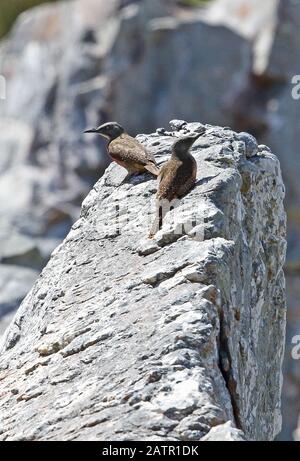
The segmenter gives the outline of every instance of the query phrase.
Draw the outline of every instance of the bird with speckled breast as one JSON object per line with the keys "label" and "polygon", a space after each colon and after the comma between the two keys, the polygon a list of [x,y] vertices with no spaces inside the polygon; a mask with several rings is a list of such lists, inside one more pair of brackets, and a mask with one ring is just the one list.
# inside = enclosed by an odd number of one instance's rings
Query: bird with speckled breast
{"label": "bird with speckled breast", "polygon": [[156,217],[150,231],[149,238],[153,238],[156,233],[161,229],[166,212],[170,210],[169,204],[174,200],[182,197],[189,192],[196,182],[197,172],[197,164],[195,159],[190,152],[190,149],[196,140],[199,138],[200,134],[194,134],[177,139],[172,147],[172,151],[171,158],[163,166],[158,177],[159,185],[156,197]]}

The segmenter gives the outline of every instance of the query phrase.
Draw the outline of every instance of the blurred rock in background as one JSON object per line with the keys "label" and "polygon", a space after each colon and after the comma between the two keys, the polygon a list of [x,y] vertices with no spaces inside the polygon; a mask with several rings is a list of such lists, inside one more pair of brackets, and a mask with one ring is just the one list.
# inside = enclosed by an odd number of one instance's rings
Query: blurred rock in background
{"label": "blurred rock in background", "polygon": [[294,0],[138,0],[72,0],[40,6],[21,15],[10,34],[0,45],[0,72],[7,80],[6,100],[0,100],[0,315],[7,317],[18,305],[54,248],[64,237],[78,214],[81,201],[109,163],[102,140],[81,134],[85,128],[116,118],[132,133],[149,132],[173,119],[201,120],[206,123],[229,125],[239,131],[249,131],[270,147],[280,158],[287,191],[286,203],[289,221],[289,245],[286,269],[288,289],[288,323],[283,405],[284,425],[281,439],[291,439],[300,410],[300,363],[291,359],[291,337],[300,332],[300,163],[297,149],[300,120],[300,101],[292,98],[292,77],[300,73],[300,0]]}

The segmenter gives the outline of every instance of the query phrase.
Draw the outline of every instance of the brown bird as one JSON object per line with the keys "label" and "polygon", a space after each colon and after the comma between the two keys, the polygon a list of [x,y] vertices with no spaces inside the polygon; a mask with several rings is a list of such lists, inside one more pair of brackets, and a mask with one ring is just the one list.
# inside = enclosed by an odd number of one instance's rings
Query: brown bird
{"label": "brown bird", "polygon": [[137,140],[126,133],[123,127],[116,122],[108,122],[95,129],[86,130],[85,133],[96,133],[108,139],[109,141],[107,148],[109,154],[112,159],[127,170],[130,175],[137,174],[148,171],[157,177],[160,171],[156,163],[154,156],[147,151]]}
{"label": "brown bird", "polygon": [[171,157],[167,163],[166,162],[162,168],[158,177],[159,183],[159,187],[156,197],[157,203],[156,217],[150,231],[149,238],[152,238],[161,228],[166,213],[172,209],[172,201],[185,195],[194,185],[196,181],[197,171],[197,164],[195,159],[189,151],[194,142],[199,138],[200,134],[192,135],[181,138],[173,144]]}

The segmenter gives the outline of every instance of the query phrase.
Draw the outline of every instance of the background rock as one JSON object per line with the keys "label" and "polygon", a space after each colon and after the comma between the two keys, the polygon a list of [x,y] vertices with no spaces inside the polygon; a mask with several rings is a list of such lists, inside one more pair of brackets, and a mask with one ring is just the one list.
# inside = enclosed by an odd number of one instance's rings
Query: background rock
{"label": "background rock", "polygon": [[[300,75],[299,33],[300,29],[300,2],[292,0],[268,0],[263,2],[243,0],[222,0],[211,3],[204,15],[206,20],[212,25],[225,25],[248,40],[253,44],[253,55],[252,72],[244,82],[242,90],[231,109],[235,114],[234,129],[248,131],[257,136],[260,142],[269,146],[278,156],[281,164],[286,191],[286,205],[288,217],[288,248],[286,266],[288,302],[288,321],[286,351],[284,374],[285,378],[283,394],[284,426],[280,439],[290,440],[297,423],[300,410],[299,406],[300,384],[299,378],[300,368],[299,361],[293,360],[291,355],[292,338],[300,332],[299,276],[300,272],[300,210],[299,205],[300,191],[299,184],[300,164],[298,156],[298,138],[300,119],[300,101],[291,97],[295,84],[293,80],[294,76]],[[216,120],[219,114],[215,114]]]}
{"label": "background rock", "polygon": [[0,264],[0,310],[1,316],[5,316],[15,310],[19,305],[38,276],[38,272],[27,268],[23,268],[13,265],[4,265]]}
{"label": "background rock", "polygon": [[[130,132],[151,130],[174,117],[198,118],[201,112],[206,112],[206,121],[214,122],[216,108],[224,114],[222,124],[227,120],[226,105],[248,73],[250,66],[250,46],[235,34],[222,27],[209,27],[205,22],[193,18],[193,10],[176,8],[175,2],[131,2],[84,0],[45,5],[22,14],[8,40],[4,42],[0,51],[0,73],[7,79],[7,97],[0,105],[1,152],[0,167],[0,236],[2,251],[10,252],[12,240],[5,237],[10,234],[17,235],[19,243],[26,240],[32,251],[26,257],[25,265],[39,270],[48,259],[52,251],[78,217],[81,202],[109,162],[104,146],[99,139],[83,135],[84,128],[115,118],[122,122]],[[24,264],[23,249],[16,245],[11,263]],[[231,44],[227,53],[220,53],[219,35]],[[214,58],[218,53],[221,61],[216,68]],[[185,47],[189,43],[200,43],[195,47]],[[137,108],[128,113],[128,106]],[[240,70],[232,74],[233,66]],[[178,98],[178,86],[183,93]],[[191,72],[185,72],[190,67],[195,69]],[[211,37],[207,44],[207,33]],[[215,94],[213,101],[208,97]],[[173,53],[176,48],[182,52]]]}
{"label": "background rock", "polygon": [[[31,239],[34,252],[32,261],[26,257],[25,265],[38,271],[78,217],[81,202],[109,162],[101,140],[81,135],[84,128],[115,118],[124,124],[133,134],[152,131],[158,126],[164,126],[170,118],[200,119],[213,124],[230,125],[238,131],[250,132],[257,137],[260,143],[269,145],[280,159],[286,190],[286,204],[288,215],[288,250],[286,268],[289,309],[284,391],[284,439],[291,439],[299,414],[299,363],[291,359],[291,338],[300,331],[300,304],[298,295],[300,242],[299,179],[298,142],[300,101],[292,99],[292,76],[300,73],[299,52],[300,4],[298,0],[219,0],[207,2],[207,8],[189,8],[184,1],[172,0],[116,0],[109,2],[102,0],[74,0],[45,6],[24,13],[19,19],[11,34],[0,46],[0,73],[7,78],[7,100],[0,100],[0,240],[8,233]],[[22,253],[14,256],[13,265],[24,261]],[[16,302],[12,292],[12,305]]]}
{"label": "background rock", "polygon": [[[260,146],[254,156],[249,147],[254,141],[227,129],[206,125],[205,131],[192,148],[198,164],[197,185],[166,218],[162,230],[150,241],[145,238],[153,218],[156,179],[147,174],[124,181],[124,170],[115,164],[111,166],[84,201],[81,216],[63,243],[57,249],[36,284],[19,309],[3,340],[1,358],[1,440],[199,440],[207,434],[207,440],[224,438],[232,440],[272,440],[281,427],[280,403],[285,325],[285,292],[283,270],[285,255],[285,215],[283,207],[284,190],[278,159],[267,149]],[[159,163],[166,161],[175,137],[204,128],[202,124],[190,123],[179,131],[139,136],[140,140],[155,154]]]}

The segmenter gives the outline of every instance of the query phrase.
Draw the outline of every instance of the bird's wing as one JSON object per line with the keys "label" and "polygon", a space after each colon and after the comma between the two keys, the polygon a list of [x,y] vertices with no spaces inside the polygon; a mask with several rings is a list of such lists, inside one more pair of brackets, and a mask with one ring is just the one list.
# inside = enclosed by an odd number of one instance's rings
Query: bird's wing
{"label": "bird's wing", "polygon": [[159,177],[159,186],[157,196],[158,199],[166,199],[170,201],[185,194],[192,186],[194,182],[194,176],[190,168],[187,168],[181,164],[172,164],[166,163],[162,168]]}
{"label": "bird's wing", "polygon": [[157,195],[157,199],[166,199],[170,201],[176,196],[177,187],[177,174],[178,168],[174,167],[176,166],[170,167],[170,165],[168,161],[161,169],[158,179],[159,181],[159,185]]}
{"label": "bird's wing", "polygon": [[123,161],[127,161],[145,166],[150,163],[155,163],[155,159],[152,160],[145,148],[135,139],[127,135],[123,135],[116,139],[109,144],[109,152],[111,156],[115,159]]}

